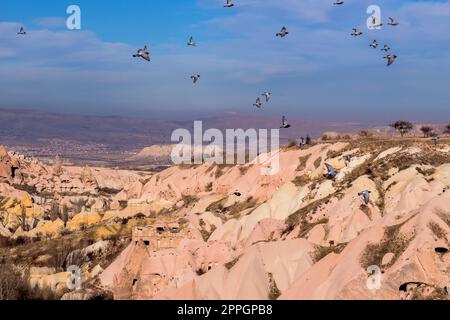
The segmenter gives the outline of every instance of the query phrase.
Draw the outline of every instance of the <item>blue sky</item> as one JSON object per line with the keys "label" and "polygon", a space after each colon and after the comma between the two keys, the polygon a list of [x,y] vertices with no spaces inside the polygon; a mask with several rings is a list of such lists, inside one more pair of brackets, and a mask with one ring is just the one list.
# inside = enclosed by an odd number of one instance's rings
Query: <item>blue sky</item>
{"label": "blue sky", "polygon": [[[67,1],[59,0],[2,0],[0,4],[0,108],[34,109],[84,114],[119,115],[181,119],[232,111],[250,113],[284,114],[293,117],[299,117],[382,122],[402,117],[413,121],[450,122],[450,1],[346,0],[343,6],[332,6],[333,0],[235,0],[235,8],[223,8],[223,0],[153,0],[149,1],[103,0]],[[370,31],[365,26],[367,7],[372,4],[380,5],[384,23],[390,15],[400,21],[399,27],[384,27],[378,31]],[[66,9],[71,4],[80,5],[82,13],[82,31],[65,30]],[[387,69],[381,50],[368,47],[373,38],[388,44],[399,57],[395,64]],[[256,97],[265,90],[273,92],[273,101],[260,112],[251,107]],[[151,63],[134,59],[130,56],[145,44],[149,44],[152,57]],[[276,38],[275,34],[284,24],[291,32],[285,39]],[[359,27],[365,34],[360,38],[351,38],[352,27]],[[198,48],[189,48],[185,44],[192,34],[198,43]],[[29,34],[25,37],[17,37],[19,25],[25,25]],[[203,76],[195,87],[188,77],[197,73]]]}

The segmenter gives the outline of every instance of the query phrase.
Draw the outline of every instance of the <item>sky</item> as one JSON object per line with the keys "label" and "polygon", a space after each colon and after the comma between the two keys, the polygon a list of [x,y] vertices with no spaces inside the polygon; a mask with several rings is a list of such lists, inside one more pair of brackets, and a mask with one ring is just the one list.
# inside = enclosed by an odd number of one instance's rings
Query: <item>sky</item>
{"label": "sky", "polygon": [[[102,115],[118,115],[168,119],[187,119],[229,112],[255,113],[332,120],[366,121],[380,123],[401,118],[419,122],[450,122],[450,0],[346,0],[343,6],[333,6],[334,0],[234,0],[234,8],[223,8],[224,0],[116,0],[112,1],[96,0],[71,1],[61,0],[1,0],[0,5],[0,108],[41,110],[54,112]],[[367,7],[373,3],[381,8],[382,21],[386,23],[388,17],[395,17],[400,23],[398,27],[383,26],[380,31],[366,28]],[[74,4],[81,8],[81,30],[66,29],[67,7]],[[399,59],[387,68],[384,51],[368,47],[375,38],[381,45],[388,44]],[[268,90],[274,95],[271,102],[258,111],[252,106],[257,96]],[[151,63],[131,57],[143,45],[148,45],[152,59]],[[274,36],[285,25],[291,34],[282,39]],[[356,38],[350,36],[353,26],[363,30],[363,36]],[[201,74],[201,80],[194,86],[189,77],[194,74]],[[186,45],[191,34],[198,45],[195,49]],[[24,38],[16,33],[23,24],[28,33]]]}

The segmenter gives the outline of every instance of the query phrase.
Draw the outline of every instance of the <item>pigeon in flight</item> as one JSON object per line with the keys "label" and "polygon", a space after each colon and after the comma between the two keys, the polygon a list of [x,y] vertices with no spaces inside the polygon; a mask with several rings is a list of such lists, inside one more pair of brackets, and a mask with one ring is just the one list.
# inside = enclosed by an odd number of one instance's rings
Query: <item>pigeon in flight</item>
{"label": "pigeon in flight", "polygon": [[390,17],[389,16],[389,20],[388,25],[393,26],[398,26],[399,24],[399,22],[398,22],[394,19]]}
{"label": "pigeon in flight", "polygon": [[393,64],[397,57],[396,55],[391,55],[391,54],[383,58],[386,59],[387,59],[387,66],[389,66]]}
{"label": "pigeon in flight", "polygon": [[350,34],[355,37],[360,36],[363,34],[358,28],[353,28],[353,32]]}
{"label": "pigeon in flight", "polygon": [[284,115],[282,118],[282,127],[281,125],[280,129],[286,129],[291,127],[288,123],[287,119]]}
{"label": "pigeon in flight", "polygon": [[382,47],[381,51],[385,51],[386,52],[390,50],[390,47],[389,46],[385,44],[383,48]]}
{"label": "pigeon in flight", "polygon": [[371,47],[375,49],[377,48],[379,44],[378,44],[377,40],[372,40],[374,41],[370,44],[370,48]]}
{"label": "pigeon in flight", "polygon": [[256,100],[255,104],[252,105],[255,106],[257,108],[261,108],[262,106],[262,104],[260,99],[259,96]]}
{"label": "pigeon in flight", "polygon": [[227,0],[225,5],[223,6],[229,8],[230,8],[234,6],[233,1],[234,0]]}
{"label": "pigeon in flight", "polygon": [[16,34],[21,35],[26,35],[27,34],[24,28],[25,27],[21,27],[19,32]]}
{"label": "pigeon in flight", "polygon": [[266,92],[261,95],[264,96],[267,103],[268,102],[269,102],[271,98],[271,96],[272,94],[268,92]]}
{"label": "pigeon in flight", "polygon": [[282,38],[283,38],[289,34],[289,32],[288,32],[286,27],[282,27],[281,31],[276,34],[277,38],[278,36]]}
{"label": "pigeon in flight", "polygon": [[434,136],[433,138],[432,136],[432,141],[433,141],[435,145],[437,145],[440,139],[440,137],[438,136]]}
{"label": "pigeon in flight", "polygon": [[196,84],[198,80],[199,80],[201,76],[199,75],[193,75],[189,78],[191,78],[194,84]]}
{"label": "pigeon in flight", "polygon": [[365,205],[368,205],[370,201],[370,197],[371,191],[365,190],[363,191],[358,193],[358,196],[362,197],[364,201]]}
{"label": "pigeon in flight", "polygon": [[139,49],[136,54],[133,55],[133,57],[138,58],[142,58],[148,61],[150,61],[150,54],[149,54],[147,46],[146,45],[143,49]]}
{"label": "pigeon in flight", "polygon": [[344,4],[344,0],[337,0],[332,4],[336,5],[340,5]]}
{"label": "pigeon in flight", "polygon": [[345,159],[346,166],[348,166],[348,165],[351,161],[353,156],[351,154],[347,154],[343,156],[344,161]]}
{"label": "pigeon in flight", "polygon": [[325,164],[325,165],[327,169],[327,173],[324,174],[324,177],[332,179],[336,177],[337,173],[334,168],[330,164],[326,163]]}
{"label": "pigeon in flight", "polygon": [[189,46],[196,47],[196,45],[195,41],[194,41],[192,36],[191,36],[187,44]]}

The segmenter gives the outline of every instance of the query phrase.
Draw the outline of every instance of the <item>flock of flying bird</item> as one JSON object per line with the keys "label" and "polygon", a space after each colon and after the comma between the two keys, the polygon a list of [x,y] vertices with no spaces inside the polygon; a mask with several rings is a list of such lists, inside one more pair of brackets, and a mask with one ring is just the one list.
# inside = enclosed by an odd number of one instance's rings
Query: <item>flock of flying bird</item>
{"label": "flock of flying bird", "polygon": [[[151,61],[150,51],[146,45],[143,49],[139,49],[133,56],[135,58],[141,58],[149,62]],[[397,59],[397,55],[393,54],[389,54],[384,57],[387,61],[387,65],[390,66]],[[282,27],[280,32],[276,33],[276,37],[283,38],[290,34],[286,27]],[[284,117],[283,115],[281,124],[280,129],[285,129],[290,128],[290,126],[285,115]],[[272,96],[271,92],[265,92],[260,95],[265,98],[265,102],[268,104]],[[260,97],[257,98],[253,106],[259,109],[261,109],[263,105]],[[196,84],[200,79],[202,75],[196,74],[190,77],[193,83]],[[357,28],[353,28],[352,36],[357,37],[364,34]],[[191,47],[196,47],[197,45],[192,36],[191,36],[188,41],[187,45]],[[234,6],[233,0],[226,0],[224,7],[229,8],[235,7]],[[393,26],[399,25],[399,23],[392,18],[389,18],[388,25]],[[378,48],[379,44],[377,40],[373,40],[373,42],[369,46],[375,49]],[[375,17],[373,17],[373,27],[380,27],[384,24],[380,23],[376,24],[377,22]],[[344,0],[335,0],[334,5],[344,5]],[[391,49],[386,43],[381,51],[387,52]],[[27,34],[23,26],[18,33],[20,35],[25,35]]]}
{"label": "flock of flying bird", "polygon": [[[387,61],[387,66],[390,66],[397,59],[397,55],[393,54],[389,54],[383,58],[388,60]],[[352,36],[357,37],[363,35],[363,33],[357,28],[353,28],[353,32],[351,34]],[[390,17],[389,20],[388,25],[392,26],[396,26],[400,24],[397,21]],[[374,49],[377,49],[379,45],[378,41],[375,39],[369,46]],[[382,23],[376,24],[376,22],[377,22],[375,17],[373,17],[373,25],[372,23],[373,28],[375,28],[383,26],[383,24]],[[391,48],[386,44],[384,44],[383,48],[380,50],[387,53]]]}
{"label": "flock of flying bird", "polygon": [[[282,116],[281,124],[280,129],[287,129],[291,127],[291,126],[288,122],[286,116]],[[289,33],[286,27],[283,26],[280,31],[281,32],[276,33],[276,37],[278,37],[282,38],[286,37]],[[260,110],[262,107],[262,103],[260,97],[256,97],[256,102],[252,105]],[[266,103],[269,103],[270,99],[271,99],[272,93],[268,92],[265,92],[261,94],[265,99]],[[232,0],[227,0],[227,4],[229,1],[232,5]]]}
{"label": "flock of flying bird", "polygon": [[[388,60],[387,61],[387,65],[390,66],[397,59],[397,55],[393,54],[389,54],[383,58]],[[383,26],[383,23],[379,22],[375,16],[373,16],[372,19],[372,28],[379,28]],[[394,26],[394,27],[399,25],[399,22],[394,19],[395,18],[389,17],[388,19],[388,23],[386,23],[390,26]],[[363,35],[363,33],[360,29],[356,28],[353,28],[353,30],[351,34],[352,36],[357,37]],[[373,48],[374,49],[378,48],[379,44],[377,40],[375,39],[369,46]],[[383,51],[387,53],[391,48],[386,44],[385,44],[381,51]],[[344,0],[336,0],[333,5],[342,5],[344,4]]]}
{"label": "flock of flying bird", "polygon": [[[137,51],[133,56],[135,58],[141,58],[149,62],[152,60],[147,46],[144,46],[144,48]],[[329,179],[333,179],[336,177],[337,173],[333,166],[327,163],[325,163],[328,172],[323,175]],[[365,205],[369,205],[371,191],[365,190],[357,194],[363,199]],[[398,57],[394,54],[389,54],[383,58],[387,60],[387,65],[390,66]],[[276,33],[276,37],[285,38],[289,33],[286,27],[282,27],[280,31]],[[282,116],[280,129],[286,129],[291,127],[288,122],[286,116]],[[266,104],[270,101],[273,93],[265,92],[260,95],[264,97]],[[363,32],[357,28],[353,28],[352,36],[357,37],[362,36]],[[195,84],[199,81],[201,76],[198,73],[190,77],[193,83]],[[262,106],[262,102],[259,96],[253,106],[261,110]],[[197,45],[192,36],[191,36],[188,41],[187,45],[191,47],[196,47]],[[399,24],[396,20],[390,17],[388,23],[389,26],[398,26]],[[235,7],[234,6],[233,0],[226,0],[224,7],[229,8]],[[373,16],[373,28],[377,28],[383,25],[380,21],[377,25],[377,20]],[[343,157],[347,165],[351,162],[352,155],[344,155]],[[379,44],[377,40],[374,40],[369,46],[374,49],[378,48]],[[17,34],[24,36],[28,34],[22,26]],[[381,50],[387,53],[391,49],[386,43]],[[344,0],[335,0],[334,5],[344,5]],[[241,195],[239,192],[236,192],[237,197]],[[437,143],[438,139],[434,142]]]}
{"label": "flock of flying bird", "polygon": [[[146,45],[143,49],[139,49],[136,54],[132,56],[136,58],[141,58],[145,60],[150,61],[151,60],[149,51]],[[286,117],[284,115],[282,118],[280,129],[286,129],[291,127],[288,122]],[[281,32],[276,33],[276,37],[280,37],[282,38],[286,37],[289,33],[286,27],[282,27]],[[269,102],[272,96],[271,92],[265,92],[260,95],[264,98],[266,103],[270,103]],[[261,98],[258,97],[253,105],[255,108],[261,109],[263,104],[262,103]],[[202,76],[198,74],[195,74],[190,77],[193,83],[196,84]],[[188,41],[187,45],[191,47],[196,47],[197,45],[192,36],[191,36]],[[233,0],[226,0],[224,7],[229,8],[234,7]]]}

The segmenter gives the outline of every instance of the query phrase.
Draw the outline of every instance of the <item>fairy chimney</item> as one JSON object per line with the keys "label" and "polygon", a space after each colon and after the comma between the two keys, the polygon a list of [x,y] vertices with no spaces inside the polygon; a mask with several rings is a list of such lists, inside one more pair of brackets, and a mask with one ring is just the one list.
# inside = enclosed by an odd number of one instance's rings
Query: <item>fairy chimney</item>
{"label": "fairy chimney", "polygon": [[63,174],[62,163],[62,161],[58,154],[54,159],[53,168],[53,175],[58,176],[62,174]]}

